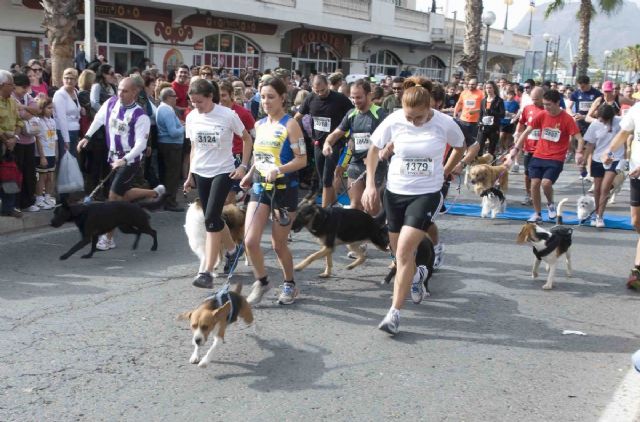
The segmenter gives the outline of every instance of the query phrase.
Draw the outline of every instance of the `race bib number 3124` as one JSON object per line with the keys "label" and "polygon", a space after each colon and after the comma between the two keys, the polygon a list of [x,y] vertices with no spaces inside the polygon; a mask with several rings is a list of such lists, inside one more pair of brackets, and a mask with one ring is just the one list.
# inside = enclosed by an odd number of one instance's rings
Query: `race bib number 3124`
{"label": "race bib number 3124", "polygon": [[217,130],[204,130],[196,133],[196,140],[198,147],[206,149],[220,149],[220,132]]}

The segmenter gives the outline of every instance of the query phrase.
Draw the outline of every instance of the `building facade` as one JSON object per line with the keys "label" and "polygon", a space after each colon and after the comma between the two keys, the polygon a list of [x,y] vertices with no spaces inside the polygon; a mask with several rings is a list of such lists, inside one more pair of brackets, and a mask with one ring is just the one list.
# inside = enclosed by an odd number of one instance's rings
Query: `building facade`
{"label": "building facade", "polygon": [[[464,22],[458,21],[453,35],[453,21],[440,14],[416,11],[413,0],[164,0],[123,0],[119,3],[90,0],[80,0],[81,6],[78,21],[77,49],[85,40],[85,19],[89,19],[94,37],[89,50],[103,55],[120,73],[148,58],[165,73],[180,64],[197,65],[207,64],[230,69],[236,74],[245,68],[263,69],[281,67],[301,70],[305,75],[313,71],[330,72],[340,68],[347,74],[374,74],[397,75],[403,70],[441,80],[447,79],[452,71],[456,72],[464,34]],[[8,68],[11,63],[26,63],[31,57],[48,56],[48,45],[41,26],[43,12],[38,0],[0,0],[0,50],[4,52],[0,57],[0,68]],[[522,57],[529,46],[529,37],[507,31],[491,29],[489,39],[488,72],[493,76],[512,73],[513,62]],[[455,43],[454,67],[449,68],[452,39]]]}

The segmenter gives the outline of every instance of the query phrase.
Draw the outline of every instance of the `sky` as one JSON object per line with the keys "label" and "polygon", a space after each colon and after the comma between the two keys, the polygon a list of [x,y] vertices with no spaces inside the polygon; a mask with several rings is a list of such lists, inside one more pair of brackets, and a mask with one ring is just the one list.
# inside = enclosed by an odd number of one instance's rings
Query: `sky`
{"label": "sky", "polygon": [[[509,30],[517,25],[523,17],[527,16],[529,12],[529,8],[530,0],[513,0],[509,9],[507,26]],[[505,0],[483,0],[484,11],[489,10],[496,14],[496,21],[492,27],[501,30],[504,26],[506,10]],[[458,19],[464,18],[464,7],[466,0],[436,0],[436,7],[448,9],[446,10],[438,9],[437,12],[442,13],[447,12],[448,17],[452,16],[453,11],[458,11]],[[432,4],[432,0],[417,0],[417,9],[426,11],[430,10]],[[536,0],[534,3],[539,6],[548,3],[549,1]],[[640,5],[640,0],[624,0],[634,2]]]}

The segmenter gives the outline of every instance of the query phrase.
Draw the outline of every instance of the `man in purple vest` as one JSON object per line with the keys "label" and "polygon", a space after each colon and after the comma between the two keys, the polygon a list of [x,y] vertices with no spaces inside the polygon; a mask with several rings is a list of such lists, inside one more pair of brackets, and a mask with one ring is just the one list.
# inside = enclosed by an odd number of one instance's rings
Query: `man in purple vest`
{"label": "man in purple vest", "polygon": [[[131,188],[131,183],[140,167],[145,150],[150,129],[150,121],[144,110],[135,101],[140,92],[132,78],[125,78],[119,84],[117,97],[112,97],[102,105],[83,139],[78,144],[78,152],[90,142],[92,135],[103,125],[109,150],[108,160],[115,173],[112,180],[108,201],[133,201],[144,198],[154,198],[165,194],[165,186],[159,185],[154,189]],[[96,247],[100,250],[106,250],[115,248],[115,243],[111,232],[100,237]]]}

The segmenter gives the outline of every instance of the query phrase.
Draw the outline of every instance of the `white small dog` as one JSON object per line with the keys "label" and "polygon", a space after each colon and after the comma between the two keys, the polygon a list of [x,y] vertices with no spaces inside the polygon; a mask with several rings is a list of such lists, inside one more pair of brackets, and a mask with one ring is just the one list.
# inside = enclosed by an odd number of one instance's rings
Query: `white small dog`
{"label": "white small dog", "polygon": [[495,219],[497,214],[504,212],[506,207],[506,200],[504,195],[502,191],[497,188],[494,187],[484,190],[480,195],[482,199],[482,206],[481,217],[486,218],[490,216],[493,219]]}
{"label": "white small dog", "polygon": [[595,201],[592,196],[585,195],[579,197],[577,203],[577,207],[576,211],[578,220],[581,223],[585,222],[595,211],[596,207]]}

